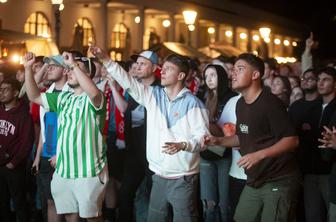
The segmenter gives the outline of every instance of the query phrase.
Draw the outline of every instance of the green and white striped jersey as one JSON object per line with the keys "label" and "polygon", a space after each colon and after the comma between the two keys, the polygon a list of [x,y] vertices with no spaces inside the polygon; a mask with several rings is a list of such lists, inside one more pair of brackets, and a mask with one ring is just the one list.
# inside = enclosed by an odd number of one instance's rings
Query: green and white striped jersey
{"label": "green and white striped jersey", "polygon": [[93,177],[99,174],[107,162],[106,155],[106,145],[103,139],[102,131],[103,132],[106,110],[106,101],[104,100],[99,108],[96,108],[85,92],[80,95],[76,95],[70,92],[62,92],[60,93],[42,93],[41,96],[43,105],[46,110],[56,112],[58,113],[58,122],[57,155],[56,171],[62,178],[80,178]]}

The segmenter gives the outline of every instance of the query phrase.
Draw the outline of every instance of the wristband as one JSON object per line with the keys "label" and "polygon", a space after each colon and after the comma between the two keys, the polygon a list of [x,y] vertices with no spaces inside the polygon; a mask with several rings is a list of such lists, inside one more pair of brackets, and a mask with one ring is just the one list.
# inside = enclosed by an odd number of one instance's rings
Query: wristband
{"label": "wristband", "polygon": [[187,149],[188,145],[188,143],[186,142],[182,142],[183,147],[182,148],[183,152],[184,151]]}

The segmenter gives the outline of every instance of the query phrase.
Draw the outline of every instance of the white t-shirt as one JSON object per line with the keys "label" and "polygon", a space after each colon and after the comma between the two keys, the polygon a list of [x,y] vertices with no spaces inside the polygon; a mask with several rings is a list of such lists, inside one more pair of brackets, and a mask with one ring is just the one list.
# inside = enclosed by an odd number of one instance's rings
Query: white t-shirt
{"label": "white t-shirt", "polygon": [[[236,104],[241,95],[236,95],[238,96],[233,97],[228,101],[224,107],[223,111],[220,118],[217,123],[221,128],[222,128],[224,124],[229,123],[237,124],[236,123],[236,111],[235,113],[236,108]],[[233,147],[232,152],[232,161],[229,173],[229,175],[235,178],[240,179],[246,180],[247,178],[243,168],[242,168],[237,165],[237,161],[242,157],[237,149],[236,151]]]}

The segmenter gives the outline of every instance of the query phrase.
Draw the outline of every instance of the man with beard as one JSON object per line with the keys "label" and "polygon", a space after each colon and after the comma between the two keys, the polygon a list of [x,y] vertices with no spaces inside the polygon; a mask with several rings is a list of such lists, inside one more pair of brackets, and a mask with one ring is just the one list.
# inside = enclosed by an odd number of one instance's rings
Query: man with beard
{"label": "man with beard", "polygon": [[318,98],[319,94],[317,88],[317,74],[315,69],[308,69],[302,74],[301,81],[301,87],[304,92],[304,98],[301,99],[293,103],[289,108],[288,112],[291,119],[296,129],[299,134],[300,144],[297,157],[301,168],[303,168],[303,164],[304,158],[303,151],[304,147],[308,147],[311,146],[310,140],[308,135],[308,141],[305,140],[305,136],[300,134],[304,131],[310,129],[305,129],[305,125],[303,124],[305,115],[309,115],[309,111],[311,107],[318,102]]}
{"label": "man with beard", "polygon": [[301,81],[301,87],[304,93],[304,98],[301,99],[293,103],[289,108],[289,113],[291,118],[293,122],[296,127],[299,127],[302,122],[304,114],[305,113],[309,110],[309,108],[317,102],[317,99],[319,95],[317,88],[317,75],[316,70],[311,68],[312,69],[308,69],[302,74]]}
{"label": "man with beard", "polygon": [[[311,68],[305,71],[302,75],[300,84],[302,89],[304,93],[304,98],[301,99],[295,102],[290,106],[288,110],[290,118],[298,133],[299,139],[299,147],[297,150],[297,158],[301,172],[305,172],[304,165],[305,160],[304,151],[306,149],[312,149],[311,146],[310,134],[308,133],[311,129],[304,124],[304,119],[309,113],[310,108],[314,106],[318,102],[318,98],[319,94],[317,88],[317,74],[315,69]],[[299,193],[299,197],[297,217],[299,220],[304,218],[303,188],[302,186]]]}
{"label": "man with beard", "polygon": [[[43,203],[47,203],[47,213],[48,221],[60,221],[61,218],[56,214],[56,210],[54,202],[51,194],[50,185],[56,162],[57,129],[57,112],[46,112],[44,108],[41,105],[40,110],[40,120],[41,130],[40,139],[37,148],[35,159],[32,166],[36,173],[38,172],[37,177],[37,184],[42,192]],[[48,67],[46,71],[46,77],[48,81],[52,82],[52,85],[47,89],[46,93],[59,93],[63,91],[69,91],[69,87],[66,83],[67,79],[66,74],[66,69],[62,65],[63,60],[61,54],[56,56],[48,57],[44,58],[44,62],[46,63]],[[34,71],[34,64],[32,67]]]}
{"label": "man with beard", "polygon": [[[304,176],[303,190],[304,188],[304,201],[306,221],[308,222],[327,221],[329,202],[329,177],[331,170],[331,161],[324,158],[328,155],[327,150],[317,148],[319,147],[318,138],[320,138],[323,131],[323,126],[329,126],[331,118],[336,110],[335,87],[336,89],[336,69],[328,67],[317,70],[316,72],[318,77],[311,80],[317,81],[317,88],[318,92],[321,96],[316,99],[308,105],[306,103],[305,109],[301,111],[301,116],[297,122],[296,122],[300,140],[300,147],[298,155],[301,165],[301,169]],[[307,79],[307,74],[303,76]],[[313,76],[308,77],[313,78]]]}
{"label": "man with beard", "polygon": [[34,80],[31,67],[34,62],[35,56],[31,53],[27,53],[24,58],[27,91],[28,97],[31,101],[41,105],[48,111],[58,112],[58,132],[56,162],[56,167],[51,184],[51,192],[55,202],[57,214],[64,214],[66,221],[78,221],[78,217],[84,218],[88,221],[101,221],[101,210],[106,186],[108,179],[106,152],[106,146],[103,140],[102,133],[105,121],[106,109],[104,96],[91,79],[95,73],[95,67],[93,62],[89,59],[76,52],[65,52],[61,55],[63,60],[62,64],[67,70],[68,83],[74,92],[48,93],[40,93]]}
{"label": "man with beard", "polygon": [[34,136],[34,131],[33,122],[29,112],[29,106],[23,99],[19,99],[18,97],[21,86],[20,82],[14,79],[6,79],[6,77],[0,85],[0,158],[0,221],[7,222],[11,221],[10,210],[10,199],[11,197],[15,205],[17,222],[21,222],[28,221],[25,184],[26,162],[33,146]]}

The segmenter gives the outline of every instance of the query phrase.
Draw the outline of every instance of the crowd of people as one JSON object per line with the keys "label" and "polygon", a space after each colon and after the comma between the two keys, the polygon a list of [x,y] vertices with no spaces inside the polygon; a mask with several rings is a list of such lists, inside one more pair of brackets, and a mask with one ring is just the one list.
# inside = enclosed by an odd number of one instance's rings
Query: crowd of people
{"label": "crowd of people", "polygon": [[283,221],[331,222],[336,221],[336,62],[331,60],[320,64],[313,63],[312,49],[314,42],[311,35],[306,41],[306,47],[300,62],[293,64],[278,64],[274,58],[263,59],[250,53],[244,53],[235,58],[220,56],[210,61],[201,61],[176,54],[161,58],[153,51],[147,50],[132,56],[128,62],[114,62],[100,47],[90,46],[88,56],[76,51],[66,51],[61,54],[48,57],[37,56],[29,52],[24,56],[22,66],[15,70],[0,66],[0,221],[28,221],[69,222],[82,220],[115,222],[202,221],[208,222]]}

